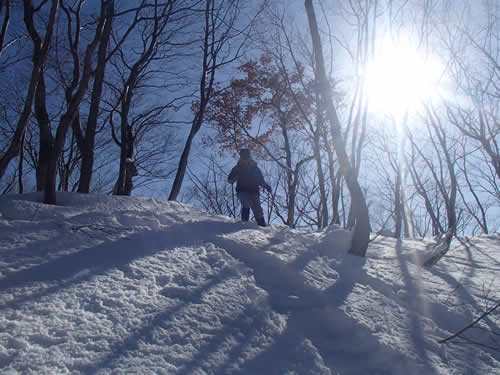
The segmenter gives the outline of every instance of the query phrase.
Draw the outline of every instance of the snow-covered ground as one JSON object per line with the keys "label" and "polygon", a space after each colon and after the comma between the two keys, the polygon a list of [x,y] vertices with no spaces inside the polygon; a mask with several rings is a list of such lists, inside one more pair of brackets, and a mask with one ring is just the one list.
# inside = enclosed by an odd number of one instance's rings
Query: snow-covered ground
{"label": "snow-covered ground", "polygon": [[500,299],[500,235],[454,240],[448,256],[431,269],[420,268],[421,260],[433,245],[431,240],[398,242],[388,237],[377,237],[371,242],[366,259],[348,255],[350,233],[333,228],[321,233],[308,233],[276,225],[262,229],[251,223],[239,223],[229,218],[209,215],[192,206],[143,198],[112,197],[58,193],[59,206],[42,205],[38,194],[0,196],[0,373],[5,374],[418,374],[500,374],[499,332],[500,312],[496,310],[463,334],[470,342],[455,338],[443,344],[438,343],[472,322]]}

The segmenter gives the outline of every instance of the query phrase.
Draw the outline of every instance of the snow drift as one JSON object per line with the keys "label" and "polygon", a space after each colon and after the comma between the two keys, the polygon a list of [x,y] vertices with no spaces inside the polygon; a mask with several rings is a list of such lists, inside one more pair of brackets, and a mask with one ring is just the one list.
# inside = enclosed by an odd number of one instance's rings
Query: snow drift
{"label": "snow drift", "polygon": [[277,225],[261,228],[251,223],[239,223],[230,218],[210,215],[188,205],[143,198],[112,197],[58,193],[59,206],[42,205],[38,194],[0,196],[0,373],[5,374],[483,374],[499,374],[500,360],[498,337],[499,313],[495,311],[458,338],[443,344],[438,343],[475,319],[480,313],[499,300],[500,239],[498,235],[456,240],[447,256],[432,269],[421,268],[421,258],[433,244],[432,240],[400,242],[386,237],[377,237],[371,242],[366,259],[348,255],[350,232],[335,228],[319,233],[308,233]]}

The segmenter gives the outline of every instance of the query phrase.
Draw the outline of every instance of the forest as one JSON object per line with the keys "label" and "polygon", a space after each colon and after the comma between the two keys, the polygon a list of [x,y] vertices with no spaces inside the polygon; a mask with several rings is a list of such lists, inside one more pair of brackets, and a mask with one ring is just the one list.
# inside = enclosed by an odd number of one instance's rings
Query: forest
{"label": "forest", "polygon": [[0,0],[0,193],[43,192],[44,203],[57,205],[57,191],[130,196],[141,195],[190,203],[212,213],[239,218],[239,207],[226,177],[241,148],[250,148],[273,192],[260,194],[268,222],[306,230],[320,230],[333,224],[356,230],[353,252],[363,256],[370,231],[399,238],[439,237],[449,243],[453,236],[491,234],[500,229],[500,128],[499,121],[500,85],[499,46],[500,36],[500,3],[495,0],[332,0],[328,1],[232,0]]}

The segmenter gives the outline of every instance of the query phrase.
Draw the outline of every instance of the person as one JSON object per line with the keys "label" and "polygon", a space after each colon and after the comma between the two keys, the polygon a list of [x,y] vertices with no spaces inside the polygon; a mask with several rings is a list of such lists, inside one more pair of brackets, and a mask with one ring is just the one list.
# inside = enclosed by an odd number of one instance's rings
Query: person
{"label": "person", "polygon": [[249,220],[250,209],[251,209],[258,225],[265,227],[266,225],[263,212],[260,201],[260,194],[259,187],[262,187],[271,193],[271,188],[264,178],[260,169],[252,158],[249,149],[245,148],[240,150],[240,157],[237,165],[233,167],[228,177],[228,182],[232,184],[236,181],[236,192],[241,204],[241,219],[245,222]]}

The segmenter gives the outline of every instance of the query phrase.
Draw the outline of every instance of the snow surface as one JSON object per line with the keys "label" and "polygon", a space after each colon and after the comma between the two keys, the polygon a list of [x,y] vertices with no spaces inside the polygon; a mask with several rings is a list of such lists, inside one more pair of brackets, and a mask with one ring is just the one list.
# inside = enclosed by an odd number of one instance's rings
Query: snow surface
{"label": "snow surface", "polygon": [[[58,193],[58,206],[42,205],[38,194],[0,196],[0,374],[361,374],[500,374],[500,352],[479,345],[458,343],[460,338],[439,345],[438,340],[448,337],[471,322],[500,298],[500,235],[455,240],[448,255],[431,270],[420,267],[422,258],[434,244],[431,240],[401,242],[385,237],[377,237],[372,241],[366,259],[348,255],[350,232],[335,228],[319,233],[308,233],[277,225],[261,228],[252,223],[241,223],[226,217],[214,216],[188,205],[151,199]],[[487,331],[498,330],[500,318],[497,310],[475,328],[465,333],[473,339],[497,348],[489,339]]]}

